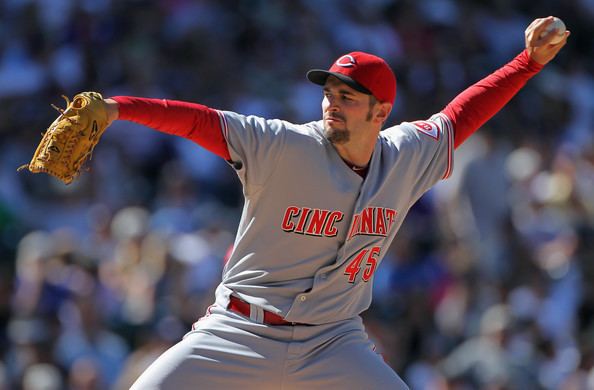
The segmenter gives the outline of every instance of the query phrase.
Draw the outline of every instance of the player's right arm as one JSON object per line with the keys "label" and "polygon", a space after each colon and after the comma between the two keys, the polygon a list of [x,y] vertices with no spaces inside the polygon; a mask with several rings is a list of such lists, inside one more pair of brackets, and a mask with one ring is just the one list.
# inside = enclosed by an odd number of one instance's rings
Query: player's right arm
{"label": "player's right arm", "polygon": [[109,122],[119,119],[131,121],[168,134],[177,135],[191,140],[208,150],[227,160],[231,159],[226,141],[222,129],[220,113],[216,110],[200,104],[172,100],[143,98],[126,96],[116,96],[105,100],[108,111]]}
{"label": "player's right arm", "polygon": [[287,142],[286,127],[300,127],[278,120],[269,120],[253,116],[247,116],[227,111],[216,110],[200,104],[173,100],[155,99],[125,96],[116,96],[106,100],[110,122],[117,119],[131,121],[165,133],[180,136],[192,141],[223,158],[233,166],[243,183],[245,192],[258,191],[274,171],[283,149]]}

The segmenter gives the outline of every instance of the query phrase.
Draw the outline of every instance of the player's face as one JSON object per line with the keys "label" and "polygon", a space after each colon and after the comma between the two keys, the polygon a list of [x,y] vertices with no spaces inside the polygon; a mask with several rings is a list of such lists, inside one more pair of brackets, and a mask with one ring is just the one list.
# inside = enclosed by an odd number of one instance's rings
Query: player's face
{"label": "player's face", "polygon": [[333,76],[329,76],[324,87],[324,98],[322,104],[324,129],[326,138],[331,142],[335,144],[344,144],[352,140],[355,132],[358,134],[363,133],[363,130],[371,125],[372,114],[372,110],[371,96],[355,90],[338,79]]}

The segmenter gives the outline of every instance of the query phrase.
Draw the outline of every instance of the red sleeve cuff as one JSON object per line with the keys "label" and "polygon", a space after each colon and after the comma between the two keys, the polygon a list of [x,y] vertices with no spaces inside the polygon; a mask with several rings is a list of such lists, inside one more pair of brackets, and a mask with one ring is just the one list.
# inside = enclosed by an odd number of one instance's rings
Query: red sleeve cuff
{"label": "red sleeve cuff", "polygon": [[530,73],[537,73],[544,68],[544,65],[537,62],[531,58],[530,57],[527,49],[524,49],[517,58],[518,58],[520,63],[525,66],[526,70]]}

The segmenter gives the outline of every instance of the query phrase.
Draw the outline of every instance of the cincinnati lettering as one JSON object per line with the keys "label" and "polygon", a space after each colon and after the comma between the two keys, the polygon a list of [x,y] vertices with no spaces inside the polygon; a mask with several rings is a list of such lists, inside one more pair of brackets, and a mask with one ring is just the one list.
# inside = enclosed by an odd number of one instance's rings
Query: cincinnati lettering
{"label": "cincinnati lettering", "polygon": [[290,206],[285,211],[282,223],[282,229],[287,232],[316,236],[334,237],[338,234],[338,230],[335,225],[343,219],[344,214],[340,211],[336,210],[333,211],[313,208]]}
{"label": "cincinnati lettering", "polygon": [[348,240],[358,235],[362,235],[387,236],[387,235],[395,221],[397,211],[393,209],[380,207],[367,207],[360,213],[354,215],[353,220],[347,239]]}

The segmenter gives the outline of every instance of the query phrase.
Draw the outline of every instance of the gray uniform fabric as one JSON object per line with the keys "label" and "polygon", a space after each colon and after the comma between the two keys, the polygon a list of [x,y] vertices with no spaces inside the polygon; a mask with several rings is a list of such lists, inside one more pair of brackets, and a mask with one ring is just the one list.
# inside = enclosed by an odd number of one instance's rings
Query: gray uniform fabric
{"label": "gray uniform fabric", "polygon": [[[347,166],[324,136],[322,121],[300,125],[225,112],[221,116],[231,156],[237,167],[244,189],[245,203],[233,251],[223,273],[223,280],[217,291],[217,303],[224,308],[232,291],[244,300],[281,315],[289,321],[312,324],[322,324],[354,317],[368,308],[371,300],[373,274],[412,204],[435,183],[451,174],[453,142],[450,122],[444,114],[436,114],[430,120],[401,124],[382,131],[377,141],[365,180]],[[353,262],[362,254],[359,271]]]}
{"label": "gray uniform fabric", "polygon": [[193,331],[187,334],[184,339],[162,355],[144,372],[131,389],[136,390],[234,389],[259,390],[346,389],[409,389],[374,350],[372,343],[368,340],[361,321],[359,317],[335,323],[316,326],[268,326],[251,321],[241,315],[227,311],[218,306],[213,306],[210,315],[200,320]]}
{"label": "gray uniform fabric", "polygon": [[[452,170],[453,132],[449,119],[440,112],[428,120],[401,124],[382,131],[377,141],[365,180],[350,169],[323,135],[323,121],[301,125],[220,111],[221,123],[234,166],[243,185],[245,203],[233,250],[223,272],[222,281],[216,292],[216,303],[185,338],[156,360],[139,378],[132,389],[226,389],[240,387],[248,389],[401,389],[408,388],[375,351],[367,336],[359,314],[367,309],[371,302],[373,274],[412,204],[436,182],[449,176]],[[251,304],[252,312],[249,318],[226,310],[232,293]],[[262,323],[263,309],[279,314],[288,321],[316,326],[269,326]]]}

